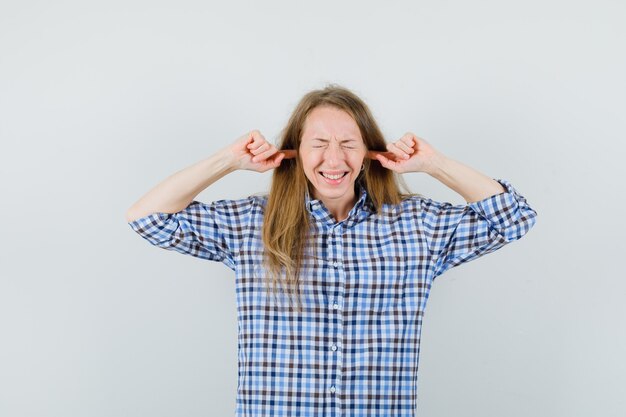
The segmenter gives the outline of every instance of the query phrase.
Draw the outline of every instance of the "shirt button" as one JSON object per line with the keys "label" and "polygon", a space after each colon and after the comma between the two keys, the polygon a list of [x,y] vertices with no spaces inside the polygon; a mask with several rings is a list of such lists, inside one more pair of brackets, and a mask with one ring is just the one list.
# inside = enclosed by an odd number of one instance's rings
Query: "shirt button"
{"label": "shirt button", "polygon": [[334,343],[331,348],[332,351],[336,351],[337,349],[337,347]]}
{"label": "shirt button", "polygon": [[336,391],[336,390],[335,386],[331,386],[330,388],[330,392],[334,394]]}
{"label": "shirt button", "polygon": [[336,301],[333,305],[333,309],[337,310],[339,307],[339,306],[337,302]]}

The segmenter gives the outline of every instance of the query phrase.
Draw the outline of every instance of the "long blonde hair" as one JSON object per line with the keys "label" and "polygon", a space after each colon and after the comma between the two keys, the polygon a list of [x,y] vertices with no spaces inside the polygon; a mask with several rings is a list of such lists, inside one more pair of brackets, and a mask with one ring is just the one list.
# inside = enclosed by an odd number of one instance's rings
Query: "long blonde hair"
{"label": "long blonde hair", "polygon": [[[299,155],[293,159],[284,159],[279,167],[274,170],[263,222],[262,235],[264,246],[264,255],[265,271],[268,275],[266,282],[268,291],[271,281],[274,294],[277,290],[277,284],[286,285],[290,293],[298,295],[298,311],[301,311],[299,281],[305,246],[309,231],[309,214],[305,206],[306,193],[312,191],[311,185],[305,175]],[[346,88],[335,84],[329,84],[324,89],[309,91],[297,104],[279,138],[278,150],[298,150],[304,125],[309,113],[318,106],[331,106],[345,111],[352,116],[358,126],[367,150],[386,151],[386,143],[384,137],[368,107],[358,96]],[[370,200],[377,212],[381,212],[383,204],[397,204],[408,194],[400,193],[400,184],[406,189],[404,182],[393,172],[383,167],[377,162],[365,158],[363,171],[356,181],[355,187],[364,187]]]}

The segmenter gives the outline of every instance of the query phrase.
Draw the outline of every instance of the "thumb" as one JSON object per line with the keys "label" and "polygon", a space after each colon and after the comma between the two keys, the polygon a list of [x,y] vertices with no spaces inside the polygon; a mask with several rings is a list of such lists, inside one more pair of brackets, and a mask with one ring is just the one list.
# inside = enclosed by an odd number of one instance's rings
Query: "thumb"
{"label": "thumb", "polygon": [[382,166],[388,169],[392,169],[390,167],[389,159],[384,156],[380,154],[378,154],[377,156],[376,154],[376,159],[380,162]]}
{"label": "thumb", "polygon": [[285,154],[283,153],[279,153],[277,157],[275,159],[273,165],[274,168],[277,168],[281,163],[285,156]]}

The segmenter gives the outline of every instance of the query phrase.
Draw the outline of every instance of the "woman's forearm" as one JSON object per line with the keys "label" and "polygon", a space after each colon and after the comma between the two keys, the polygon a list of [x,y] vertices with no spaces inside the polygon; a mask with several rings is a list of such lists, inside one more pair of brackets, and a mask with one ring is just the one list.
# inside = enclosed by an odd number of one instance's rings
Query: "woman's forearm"
{"label": "woman's forearm", "polygon": [[433,168],[429,174],[462,196],[469,203],[482,200],[486,198],[506,191],[502,185],[493,179],[466,165],[453,159],[441,155],[433,164]]}
{"label": "woman's forearm", "polygon": [[215,182],[235,169],[228,152],[223,150],[211,156],[177,172],[171,175],[153,188],[130,207],[126,213],[126,220],[130,222],[142,217],[156,212],[169,213],[174,213],[182,210],[188,206],[199,193]]}

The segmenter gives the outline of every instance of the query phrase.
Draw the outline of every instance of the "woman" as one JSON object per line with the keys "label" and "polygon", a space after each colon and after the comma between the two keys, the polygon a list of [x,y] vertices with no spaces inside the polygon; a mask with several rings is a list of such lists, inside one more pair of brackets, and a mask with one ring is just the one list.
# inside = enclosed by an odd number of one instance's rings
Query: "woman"
{"label": "woman", "polygon": [[[156,246],[223,263],[236,272],[239,365],[236,415],[283,415],[316,416],[339,415],[414,416],[417,404],[417,376],[422,318],[433,279],[449,269],[496,250],[521,237],[535,224],[537,214],[507,180],[495,180],[438,152],[427,141],[410,133],[388,145],[364,101],[345,88],[334,85],[304,95],[282,133],[278,149],[254,129],[211,157],[174,174],[155,187],[130,208],[126,218],[133,230]],[[270,195],[203,203],[193,200],[197,194],[225,175],[240,168],[260,172],[274,169]],[[400,192],[397,173],[426,172],[464,197],[468,204],[456,205]]]}

